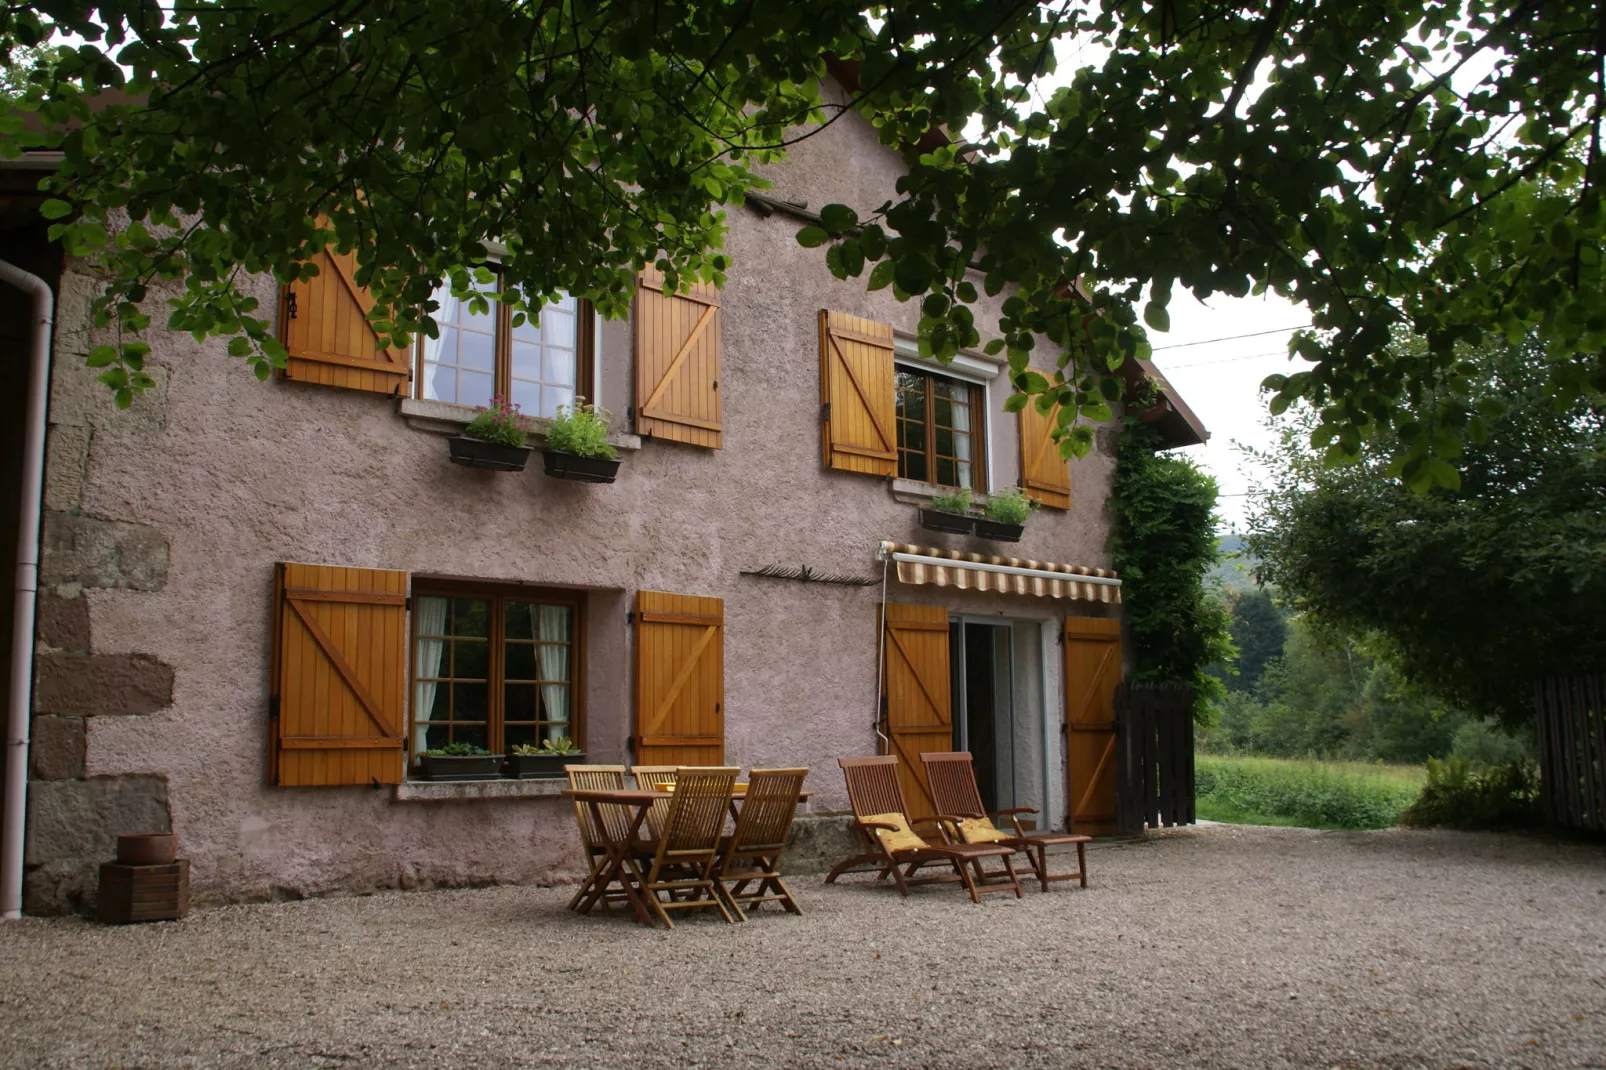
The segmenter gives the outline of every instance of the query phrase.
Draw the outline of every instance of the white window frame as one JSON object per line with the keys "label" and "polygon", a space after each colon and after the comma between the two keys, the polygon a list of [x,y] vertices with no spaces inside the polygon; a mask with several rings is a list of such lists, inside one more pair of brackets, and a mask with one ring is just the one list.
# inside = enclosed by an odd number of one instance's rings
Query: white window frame
{"label": "white window frame", "polygon": [[985,482],[990,494],[996,487],[992,391],[993,382],[1004,372],[1002,366],[982,356],[962,351],[946,364],[938,360],[920,355],[918,341],[915,337],[899,333],[894,335],[894,362],[912,370],[935,374],[982,387],[983,395],[982,429],[981,434],[985,460]]}

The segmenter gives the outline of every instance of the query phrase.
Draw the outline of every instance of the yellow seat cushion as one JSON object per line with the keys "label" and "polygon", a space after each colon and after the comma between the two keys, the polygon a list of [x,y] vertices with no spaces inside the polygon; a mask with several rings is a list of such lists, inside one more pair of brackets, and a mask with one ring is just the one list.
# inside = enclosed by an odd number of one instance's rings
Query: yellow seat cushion
{"label": "yellow seat cushion", "polygon": [[886,814],[867,815],[860,819],[869,822],[896,825],[895,829],[877,829],[873,830],[885,849],[891,852],[926,849],[929,845],[910,828],[904,815],[900,813],[888,813]]}
{"label": "yellow seat cushion", "polygon": [[995,827],[988,817],[978,817],[974,818],[960,818],[959,823],[961,834],[967,844],[977,844],[998,843],[1010,838],[1011,834],[1001,831]]}

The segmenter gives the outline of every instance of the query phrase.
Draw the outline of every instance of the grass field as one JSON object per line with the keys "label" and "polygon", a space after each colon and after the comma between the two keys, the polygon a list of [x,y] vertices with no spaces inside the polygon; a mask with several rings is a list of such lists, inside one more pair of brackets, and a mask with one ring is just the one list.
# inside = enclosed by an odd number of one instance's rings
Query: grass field
{"label": "grass field", "polygon": [[1201,755],[1196,756],[1196,811],[1200,819],[1237,823],[1337,829],[1385,828],[1395,826],[1400,813],[1415,801],[1426,780],[1425,770],[1419,766]]}

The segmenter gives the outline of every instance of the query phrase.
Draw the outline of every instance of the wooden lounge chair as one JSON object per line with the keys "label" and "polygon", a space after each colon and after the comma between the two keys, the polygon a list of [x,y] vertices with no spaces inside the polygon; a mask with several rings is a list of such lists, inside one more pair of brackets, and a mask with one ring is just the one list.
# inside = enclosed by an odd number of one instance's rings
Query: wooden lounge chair
{"label": "wooden lounge chair", "polygon": [[[660,784],[675,784],[681,767],[672,765],[637,765],[631,767],[631,772],[635,779],[637,788],[641,790],[656,790]],[[656,839],[660,833],[669,805],[667,798],[653,804],[647,818],[647,827],[652,837]]]}
{"label": "wooden lounge chair", "polygon": [[[911,823],[898,779],[896,755],[840,759],[859,834],[867,852],[841,862],[825,879],[832,884],[841,874],[876,871],[880,880],[890,875],[904,897],[911,885],[954,881],[963,884],[975,903],[984,892],[1013,890],[1018,898],[1022,893],[1010,859],[1016,850],[1005,846],[961,843],[950,831],[958,822],[947,814]],[[914,878],[916,871],[932,864],[951,868],[952,874]],[[1002,872],[984,872],[981,861],[993,857],[1002,859]],[[935,843],[923,838],[913,830],[917,824],[933,828]]]}
{"label": "wooden lounge chair", "polygon": [[[602,806],[603,821],[611,822],[608,829],[599,829],[590,806],[575,800],[574,806],[589,870],[588,876],[568,905],[571,910],[576,908],[589,891],[606,859],[605,843],[610,839],[616,842],[627,834],[630,815],[623,807]],[[564,765],[570,789],[587,790],[619,790],[625,787],[625,767],[621,765]],[[608,900],[622,898],[622,893],[614,890],[601,899],[606,911]]]}
{"label": "wooden lounge chair", "polygon": [[716,908],[727,922],[735,923],[736,917],[728,910],[716,880],[723,829],[738,769],[731,767],[681,767],[661,830],[654,841],[640,841],[632,852],[638,881],[651,909],[667,928],[674,928],[668,910]]}
{"label": "wooden lounge chair", "polygon": [[[741,920],[747,920],[745,908],[752,909],[765,902],[778,901],[788,913],[803,913],[780,876],[779,867],[808,770],[806,768],[752,769],[733,834],[726,841],[721,854],[718,878],[727,903]],[[746,888],[755,882],[757,886],[750,894]]]}
{"label": "wooden lounge chair", "polygon": [[[1014,848],[1027,856],[1043,893],[1048,891],[1049,882],[1077,879],[1082,887],[1087,887],[1085,847],[1092,837],[1067,832],[1029,831],[1023,827],[1019,815],[1039,813],[1035,808],[1019,807],[987,813],[979,793],[971,754],[967,752],[937,752],[920,754],[935,807],[960,819],[959,834],[966,843],[995,843]],[[1046,861],[1047,846],[1075,844],[1078,862],[1076,872],[1050,875]],[[999,830],[992,822],[999,817],[1008,817],[1011,828]]]}

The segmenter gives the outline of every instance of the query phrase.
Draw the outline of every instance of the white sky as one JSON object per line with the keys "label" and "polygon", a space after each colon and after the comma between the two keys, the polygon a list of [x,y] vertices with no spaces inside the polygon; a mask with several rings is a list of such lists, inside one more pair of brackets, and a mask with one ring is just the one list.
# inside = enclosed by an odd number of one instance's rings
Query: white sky
{"label": "white sky", "polygon": [[1309,367],[1302,359],[1292,370],[1285,349],[1293,328],[1308,325],[1308,311],[1274,295],[1237,299],[1219,293],[1204,304],[1185,291],[1176,291],[1168,308],[1172,330],[1163,334],[1149,329],[1155,364],[1212,433],[1208,444],[1183,450],[1217,477],[1221,492],[1219,508],[1224,533],[1242,525],[1248,501],[1246,494],[1255,479],[1255,467],[1234,446],[1235,441],[1267,448],[1276,438],[1266,427],[1266,399],[1259,395],[1259,385],[1267,375]]}

